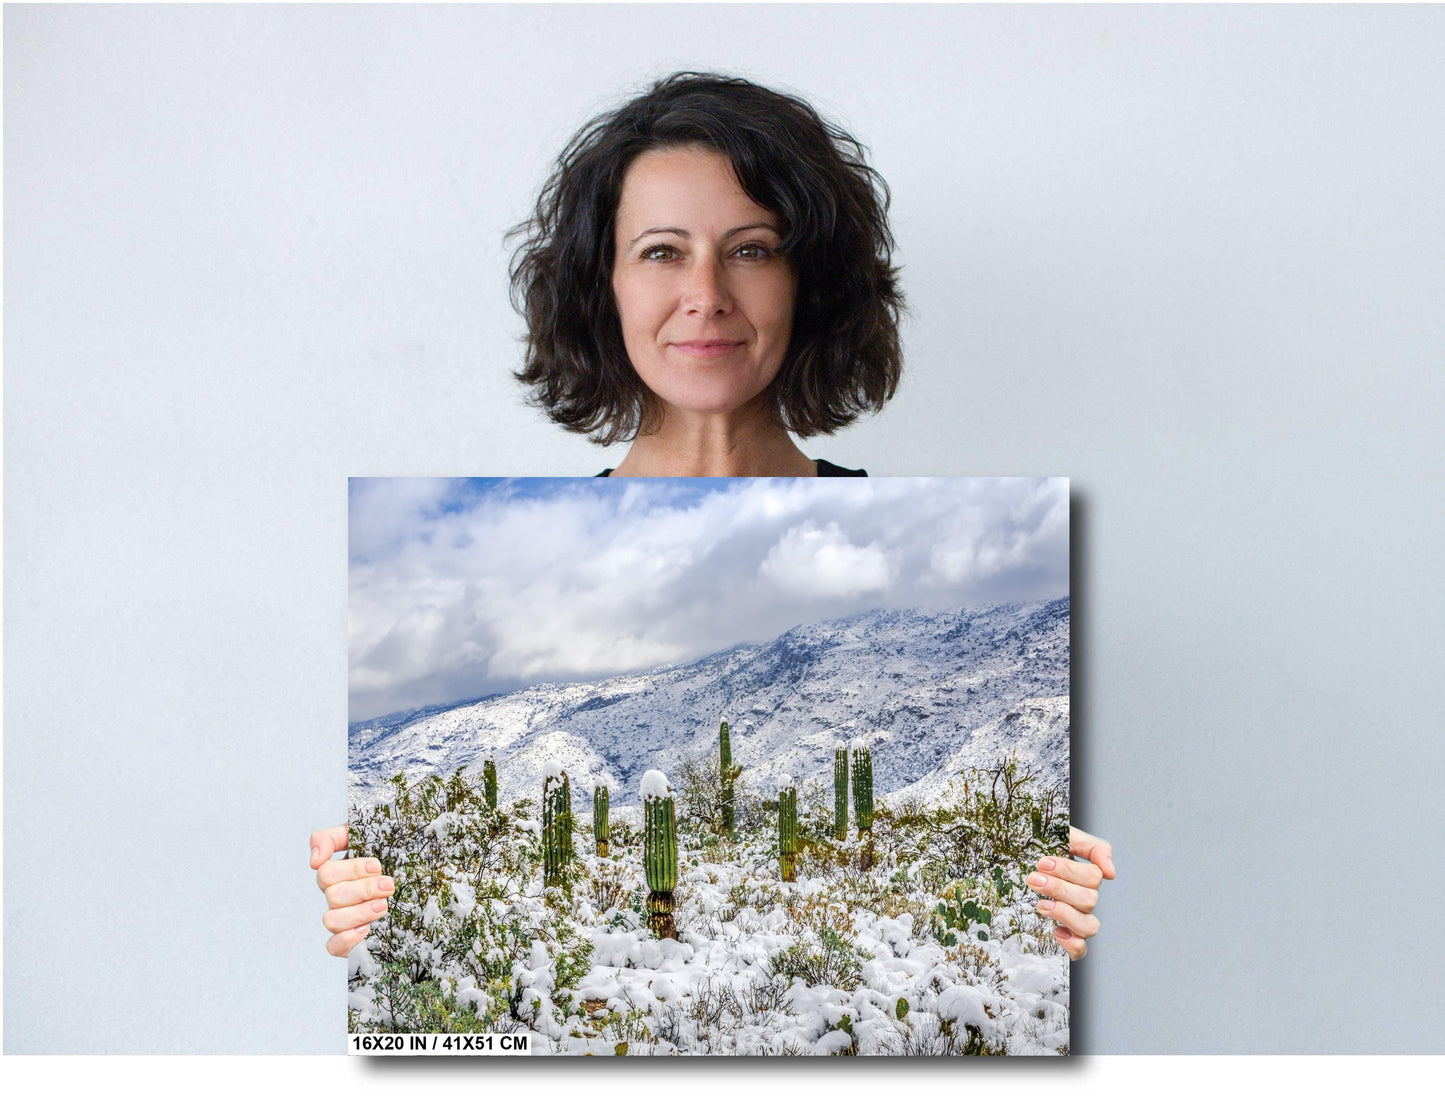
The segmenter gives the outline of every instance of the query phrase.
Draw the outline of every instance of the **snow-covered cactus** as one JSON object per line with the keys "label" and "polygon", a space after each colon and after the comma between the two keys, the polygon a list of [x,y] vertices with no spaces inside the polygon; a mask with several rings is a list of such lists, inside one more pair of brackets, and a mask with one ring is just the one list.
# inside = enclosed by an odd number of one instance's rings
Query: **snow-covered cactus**
{"label": "snow-covered cactus", "polygon": [[597,855],[604,858],[610,855],[609,837],[609,788],[599,779],[594,786],[593,828]]}
{"label": "snow-covered cactus", "polygon": [[720,777],[721,781],[721,807],[723,831],[728,837],[732,837],[735,823],[734,808],[734,776],[731,751],[729,725],[724,719],[720,724],[719,745]]}
{"label": "snow-covered cactus", "polygon": [[484,794],[487,805],[494,810],[497,806],[497,778],[495,761],[491,758],[487,758],[483,763]]}
{"label": "snow-covered cactus", "polygon": [[835,790],[835,805],[834,838],[839,841],[845,840],[847,836],[848,820],[849,774],[848,751],[846,747],[840,747],[835,750],[834,782]]}
{"label": "snow-covered cactus", "polygon": [[874,813],[873,782],[871,752],[867,746],[855,745],[852,762],[853,802],[860,832],[871,830]]}
{"label": "snow-covered cactus", "polygon": [[572,853],[571,835],[570,784],[559,763],[549,761],[544,774],[542,805],[543,818],[542,831],[544,862],[544,886],[557,885],[561,882],[565,866]]}
{"label": "snow-covered cactus", "polygon": [[656,770],[648,770],[643,777],[640,791],[643,804],[644,826],[644,845],[643,862],[649,893],[647,900],[648,926],[659,939],[676,938],[673,892],[677,882],[677,840],[673,791],[664,774]]}
{"label": "snow-covered cactus", "polygon": [[796,857],[799,847],[797,816],[797,790],[792,778],[786,775],[779,780],[778,802],[779,812],[779,830],[778,834],[781,877],[784,882],[796,882]]}
{"label": "snow-covered cactus", "polygon": [[873,860],[873,848],[872,827],[874,815],[873,781],[871,752],[860,737],[854,741],[852,760],[853,799],[860,840],[864,843],[859,865],[864,870],[871,868]]}

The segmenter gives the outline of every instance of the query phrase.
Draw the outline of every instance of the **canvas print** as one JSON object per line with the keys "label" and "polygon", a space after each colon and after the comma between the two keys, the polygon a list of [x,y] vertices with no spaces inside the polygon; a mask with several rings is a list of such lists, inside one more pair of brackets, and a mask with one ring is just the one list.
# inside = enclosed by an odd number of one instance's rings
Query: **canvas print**
{"label": "canvas print", "polygon": [[526,1035],[532,1052],[578,1055],[1053,1055],[1069,1053],[1069,961],[1024,879],[1043,854],[1068,857],[1070,628],[1068,480],[1054,478],[580,479],[352,479],[349,496],[349,854],[378,858],[397,884],[390,909],[349,957],[349,1030],[354,1034]]}

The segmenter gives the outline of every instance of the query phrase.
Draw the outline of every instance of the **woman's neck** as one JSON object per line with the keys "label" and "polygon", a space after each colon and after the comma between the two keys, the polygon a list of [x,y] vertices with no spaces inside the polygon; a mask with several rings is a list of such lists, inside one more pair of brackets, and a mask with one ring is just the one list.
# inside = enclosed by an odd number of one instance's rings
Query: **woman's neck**
{"label": "woman's neck", "polygon": [[729,414],[681,413],[668,408],[657,431],[636,437],[620,465],[612,472],[614,476],[775,477],[816,476],[817,466],[792,440],[787,431],[758,408]]}

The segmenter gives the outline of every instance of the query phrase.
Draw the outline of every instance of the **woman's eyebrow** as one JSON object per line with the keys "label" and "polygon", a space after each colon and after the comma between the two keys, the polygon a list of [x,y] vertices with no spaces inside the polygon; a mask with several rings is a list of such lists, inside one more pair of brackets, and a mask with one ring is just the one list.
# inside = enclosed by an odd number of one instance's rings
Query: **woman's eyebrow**
{"label": "woman's eyebrow", "polygon": [[[690,233],[680,228],[674,227],[654,227],[643,231],[628,243],[629,249],[643,238],[651,235],[664,233],[673,235],[685,240],[690,240]],[[765,222],[758,222],[735,227],[725,232],[722,239],[726,240],[744,231],[754,229],[767,229],[781,236],[780,232],[773,224]]]}

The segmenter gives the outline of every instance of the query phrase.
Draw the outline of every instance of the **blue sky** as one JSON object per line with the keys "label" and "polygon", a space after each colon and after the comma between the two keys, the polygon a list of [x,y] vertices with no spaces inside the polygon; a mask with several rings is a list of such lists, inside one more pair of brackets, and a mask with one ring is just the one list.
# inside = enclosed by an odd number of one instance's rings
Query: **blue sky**
{"label": "blue sky", "polygon": [[944,609],[1068,594],[1068,487],[1062,479],[609,479],[351,479],[349,494],[349,681],[351,720],[553,681],[594,679],[693,659],[741,642],[771,639],[790,627],[879,607]]}

